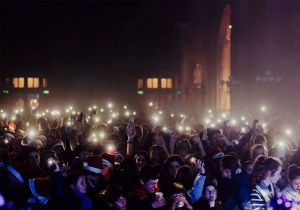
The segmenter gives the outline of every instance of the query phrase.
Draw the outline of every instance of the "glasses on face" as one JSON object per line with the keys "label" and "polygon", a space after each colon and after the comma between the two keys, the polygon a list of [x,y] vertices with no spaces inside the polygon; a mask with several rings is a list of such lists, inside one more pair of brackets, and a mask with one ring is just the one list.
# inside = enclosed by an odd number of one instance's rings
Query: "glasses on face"
{"label": "glasses on face", "polygon": [[206,189],[205,194],[217,194],[217,190],[211,190],[213,191],[207,190]]}

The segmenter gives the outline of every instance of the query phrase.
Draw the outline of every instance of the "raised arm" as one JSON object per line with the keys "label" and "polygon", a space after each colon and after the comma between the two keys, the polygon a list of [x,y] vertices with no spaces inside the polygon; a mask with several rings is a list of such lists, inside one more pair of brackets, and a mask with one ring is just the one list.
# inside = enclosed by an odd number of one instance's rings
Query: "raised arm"
{"label": "raised arm", "polygon": [[133,125],[129,125],[127,129],[128,140],[127,141],[127,157],[132,157],[133,155],[133,138],[135,137],[136,133],[135,129],[135,125],[131,124]]}

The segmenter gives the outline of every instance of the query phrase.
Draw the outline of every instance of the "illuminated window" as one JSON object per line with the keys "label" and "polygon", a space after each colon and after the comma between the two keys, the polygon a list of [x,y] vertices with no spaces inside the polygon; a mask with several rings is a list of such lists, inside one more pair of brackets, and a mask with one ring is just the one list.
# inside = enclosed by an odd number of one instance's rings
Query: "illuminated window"
{"label": "illuminated window", "polygon": [[147,81],[147,88],[158,88],[158,78],[148,78]]}
{"label": "illuminated window", "polygon": [[143,79],[138,79],[138,88],[143,88]]}
{"label": "illuminated window", "polygon": [[47,79],[45,78],[43,78],[43,88],[46,88],[47,86]]}
{"label": "illuminated window", "polygon": [[34,88],[39,88],[39,78],[34,78],[33,83]]}
{"label": "illuminated window", "polygon": [[27,87],[29,88],[33,88],[33,78],[32,77],[28,77],[27,80]]}
{"label": "illuminated window", "polygon": [[24,78],[23,77],[19,77],[19,88],[24,88]]}
{"label": "illuminated window", "polygon": [[172,79],[168,78],[170,79],[167,79],[167,88],[172,88]]}
{"label": "illuminated window", "polygon": [[165,78],[161,78],[161,88],[166,88],[167,86],[167,79]]}
{"label": "illuminated window", "polygon": [[19,87],[19,83],[18,78],[13,78],[13,82],[14,88],[18,88]]}

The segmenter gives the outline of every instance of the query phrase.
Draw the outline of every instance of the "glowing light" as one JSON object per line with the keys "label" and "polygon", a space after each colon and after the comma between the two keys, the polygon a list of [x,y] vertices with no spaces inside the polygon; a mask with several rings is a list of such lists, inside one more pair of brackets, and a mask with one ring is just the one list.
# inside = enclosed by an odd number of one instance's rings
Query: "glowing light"
{"label": "glowing light", "polygon": [[183,128],[181,127],[179,127],[179,130],[183,130]]}
{"label": "glowing light", "polygon": [[105,110],[102,109],[99,111],[103,112]]}
{"label": "glowing light", "polygon": [[7,139],[3,142],[8,143],[9,141]]}
{"label": "glowing light", "polygon": [[263,124],[263,127],[266,127],[266,124]]}
{"label": "glowing light", "polygon": [[39,114],[37,112],[36,116],[39,117]]}
{"label": "glowing light", "polygon": [[124,106],[124,109],[127,109],[127,106]]}
{"label": "glowing light", "polygon": [[50,110],[46,110],[47,114],[49,111]]}
{"label": "glowing light", "polygon": [[159,114],[162,114],[161,110],[160,112],[159,110]]}
{"label": "glowing light", "polygon": [[216,124],[211,124],[211,127],[214,127],[215,125]]}
{"label": "glowing light", "polygon": [[112,114],[113,117],[116,117],[116,114]]}
{"label": "glowing light", "polygon": [[290,134],[292,132],[289,130],[287,130],[287,134]]}
{"label": "glowing light", "polygon": [[243,117],[240,119],[245,120],[245,118]]}
{"label": "glowing light", "polygon": [[233,122],[231,123],[236,124],[236,121],[234,120],[231,121]]}
{"label": "glowing light", "polygon": [[43,116],[45,116],[45,113],[42,113]]}
{"label": "glowing light", "polygon": [[17,110],[14,112],[19,113],[19,111]]}
{"label": "glowing light", "polygon": [[88,116],[88,119],[90,119],[90,116]]}
{"label": "glowing light", "polygon": [[96,106],[92,107],[95,109],[96,109]]}
{"label": "glowing light", "polygon": [[126,112],[127,117],[129,114],[129,112]]}
{"label": "glowing light", "polygon": [[36,107],[32,107],[33,111],[35,108]]}
{"label": "glowing light", "polygon": [[111,120],[109,120],[108,123],[111,123]]}
{"label": "glowing light", "polygon": [[292,205],[291,204],[290,202],[286,202],[285,205],[286,208],[288,208]]}
{"label": "glowing light", "polygon": [[89,112],[90,111],[93,109],[89,108]]}
{"label": "glowing light", "polygon": [[186,128],[187,132],[190,128],[188,127]]}
{"label": "glowing light", "polygon": [[96,121],[97,122],[100,120],[97,118]]}
{"label": "glowing light", "polygon": [[4,113],[3,116],[4,117],[7,115]]}
{"label": "glowing light", "polygon": [[75,114],[75,111],[73,111],[72,114]]}
{"label": "glowing light", "polygon": [[242,132],[245,132],[245,128],[242,128]]}
{"label": "glowing light", "polygon": [[136,115],[136,112],[133,112],[133,115]]}
{"label": "glowing light", "polygon": [[104,136],[104,134],[101,133],[100,136],[102,139]]}
{"label": "glowing light", "polygon": [[70,126],[71,126],[71,122],[68,122],[67,125]]}
{"label": "glowing light", "polygon": [[158,117],[154,117],[154,121],[158,121]]}
{"label": "glowing light", "polygon": [[109,145],[111,146],[108,146],[108,150],[113,150],[113,146]]}
{"label": "glowing light", "polygon": [[72,107],[69,107],[70,110],[72,110]]}
{"label": "glowing light", "polygon": [[210,113],[211,113],[211,110],[207,111]]}
{"label": "glowing light", "polygon": [[109,111],[112,112],[112,110]]}
{"label": "glowing light", "polygon": [[67,109],[66,111],[68,114],[69,110],[69,109]]}
{"label": "glowing light", "polygon": [[182,117],[185,115],[181,114],[181,118]]}
{"label": "glowing light", "polygon": [[206,123],[209,123],[211,121],[208,119],[207,118]]}
{"label": "glowing light", "polygon": [[111,108],[112,108],[112,104],[108,104],[108,107]]}
{"label": "glowing light", "polygon": [[34,136],[34,131],[30,131],[29,134],[30,136]]}
{"label": "glowing light", "polygon": [[221,120],[219,119],[216,121],[221,122]]}
{"label": "glowing light", "polygon": [[153,106],[153,103],[151,102],[150,101],[149,106]]}
{"label": "glowing light", "polygon": [[262,107],[262,111],[265,111],[265,107]]}
{"label": "glowing light", "polygon": [[221,115],[223,116],[224,119],[226,116],[226,114]]}
{"label": "glowing light", "polygon": [[232,27],[232,25],[229,25],[230,30]]}
{"label": "glowing light", "polygon": [[248,125],[250,123],[247,122],[244,124]]}
{"label": "glowing light", "polygon": [[284,142],[279,142],[280,147],[281,146],[284,146]]}
{"label": "glowing light", "polygon": [[15,117],[12,117],[12,120],[15,120]]}
{"label": "glowing light", "polygon": [[29,123],[27,121],[26,125],[29,126]]}
{"label": "glowing light", "polygon": [[21,109],[20,112],[23,112],[23,109]]}
{"label": "glowing light", "polygon": [[3,110],[0,111],[3,112]]}
{"label": "glowing light", "polygon": [[171,114],[171,117],[174,117],[174,114]]}
{"label": "glowing light", "polygon": [[97,140],[95,137],[94,141],[96,142]]}

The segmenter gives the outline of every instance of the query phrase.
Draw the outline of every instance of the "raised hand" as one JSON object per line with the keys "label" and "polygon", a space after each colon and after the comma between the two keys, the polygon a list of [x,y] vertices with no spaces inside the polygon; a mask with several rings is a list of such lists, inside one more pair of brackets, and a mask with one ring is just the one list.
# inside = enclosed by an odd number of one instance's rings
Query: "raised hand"
{"label": "raised hand", "polygon": [[201,139],[200,139],[199,135],[195,134],[196,135],[191,136],[191,139],[196,143],[201,143]]}
{"label": "raised hand", "polygon": [[197,167],[198,168],[200,173],[205,174],[205,167],[204,169],[205,166],[203,162],[199,159],[195,159],[195,167]]}
{"label": "raised hand", "polygon": [[204,125],[200,124],[196,125],[197,132],[199,129],[200,133],[202,132],[206,132],[206,129]]}
{"label": "raised hand", "polygon": [[171,135],[171,143],[176,143],[176,140],[180,135],[179,131],[175,130],[174,130]]}
{"label": "raised hand", "polygon": [[252,130],[254,130],[255,131],[258,123],[260,122],[256,119],[254,119],[252,123]]}
{"label": "raised hand", "polygon": [[129,142],[133,141],[134,136],[135,138],[136,133],[135,129],[135,125],[131,124],[133,125],[129,125],[127,129],[128,140]]}
{"label": "raised hand", "polygon": [[163,138],[161,137],[163,136],[155,135],[154,138],[156,142],[157,146],[164,147],[165,147],[165,142]]}

